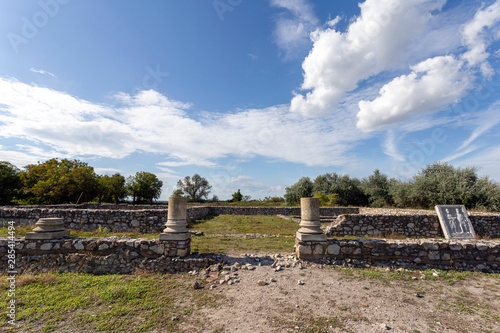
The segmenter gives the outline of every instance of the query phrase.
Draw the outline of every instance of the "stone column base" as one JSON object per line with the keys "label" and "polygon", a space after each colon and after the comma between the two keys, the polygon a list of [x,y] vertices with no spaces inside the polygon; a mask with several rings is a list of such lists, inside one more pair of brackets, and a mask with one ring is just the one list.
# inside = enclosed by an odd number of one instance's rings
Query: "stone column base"
{"label": "stone column base", "polygon": [[70,231],[68,230],[63,230],[65,231],[45,232],[38,232],[40,233],[34,232],[29,232],[25,234],[25,239],[32,240],[46,240],[62,238],[69,237],[70,235]]}
{"label": "stone column base", "polygon": [[165,245],[165,256],[172,257],[185,257],[190,254],[191,247],[190,246],[191,242],[190,233],[161,233],[159,237],[160,242]]}
{"label": "stone column base", "polygon": [[188,239],[190,239],[190,233],[160,233],[159,238],[160,241],[171,241],[169,240],[176,241],[184,241]]}
{"label": "stone column base", "polygon": [[315,234],[307,235],[301,234],[297,233],[294,250],[298,259],[306,259],[312,260],[319,259],[323,258],[326,254],[328,243],[326,235],[322,234]]}
{"label": "stone column base", "polygon": [[296,234],[296,239],[297,239],[304,242],[306,241],[325,242],[327,241],[327,237],[326,234],[320,233],[310,234],[306,234],[298,232]]}

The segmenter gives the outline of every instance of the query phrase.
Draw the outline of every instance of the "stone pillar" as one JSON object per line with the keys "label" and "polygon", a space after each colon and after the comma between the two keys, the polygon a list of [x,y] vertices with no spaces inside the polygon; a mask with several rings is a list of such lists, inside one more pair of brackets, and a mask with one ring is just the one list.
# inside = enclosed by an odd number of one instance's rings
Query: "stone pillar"
{"label": "stone pillar", "polygon": [[295,249],[296,254],[299,259],[320,259],[326,254],[327,244],[327,237],[321,229],[320,215],[319,210],[319,198],[301,198],[301,221],[299,225],[300,227],[296,234]]}
{"label": "stone pillar", "polygon": [[170,256],[175,256],[186,257],[190,252],[190,245],[191,235],[187,228],[187,198],[183,197],[169,197],[168,216],[166,227],[160,235],[159,240],[165,242],[165,255]]}
{"label": "stone pillar", "polygon": [[319,208],[319,198],[301,198],[301,217],[300,228],[297,232],[296,236],[299,240],[304,241],[326,241],[326,236],[321,229],[320,215]]}
{"label": "stone pillar", "polygon": [[40,240],[45,240],[61,238],[67,237],[71,236],[69,230],[65,230],[64,224],[64,220],[61,218],[40,218],[36,223],[33,232],[26,233],[25,239]]}

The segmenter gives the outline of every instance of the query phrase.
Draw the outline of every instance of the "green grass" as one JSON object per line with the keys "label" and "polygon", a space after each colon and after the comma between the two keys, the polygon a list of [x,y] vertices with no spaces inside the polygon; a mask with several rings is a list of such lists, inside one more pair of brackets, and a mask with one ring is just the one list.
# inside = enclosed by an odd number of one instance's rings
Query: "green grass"
{"label": "green grass", "polygon": [[[22,275],[17,277],[16,286],[16,321],[20,329],[39,328],[47,332],[56,332],[69,326],[87,331],[120,332],[124,331],[144,332],[154,330],[165,332],[180,332],[189,324],[203,326],[203,322],[197,322],[196,316],[192,316],[193,312],[200,308],[215,307],[222,296],[210,293],[207,289],[195,290],[189,286],[194,278],[184,275],[114,275],[96,276],[85,274],[67,273],[59,274],[49,273],[40,275]],[[5,310],[7,298],[0,298],[0,307]],[[0,326],[7,327],[6,316],[0,318]],[[1,290],[2,294],[7,292],[5,284]],[[174,316],[180,320],[173,321]]]}
{"label": "green grass", "polygon": [[295,241],[295,237],[291,236],[278,238],[274,237],[225,237],[203,236],[197,236],[193,235],[191,239],[191,248],[192,252],[205,253],[220,253],[237,251],[260,252],[276,251],[281,252],[292,252]]}
{"label": "green grass", "polygon": [[[195,230],[202,231],[206,234],[222,234],[226,235],[237,234],[267,234],[278,235],[282,237],[236,237],[224,236],[220,237],[214,236],[192,236],[191,252],[206,253],[220,253],[238,251],[248,251],[254,252],[265,251],[292,252],[295,241],[295,234],[299,227],[297,223],[274,216],[264,216],[260,215],[254,216],[222,215],[203,218],[203,219],[193,222],[190,228]],[[84,231],[70,230],[70,236],[87,238],[100,237],[122,236],[134,238],[158,239],[159,234],[146,234],[130,232],[111,232],[102,227],[93,231]],[[16,228],[16,236],[23,237],[26,233],[32,231],[33,226],[28,227],[20,227]],[[0,229],[0,236],[8,236],[8,229],[4,227]]]}
{"label": "green grass", "polygon": [[208,216],[196,221],[189,228],[202,231],[206,234],[222,234],[226,235],[231,234],[247,234],[251,233],[256,234],[261,234],[284,235],[293,236],[299,228],[298,224],[299,223],[275,216],[257,215],[253,216],[239,215],[221,215],[217,216]]}
{"label": "green grass", "polygon": [[[500,274],[489,274],[477,272],[446,270],[439,270],[429,269],[421,271],[405,270],[395,270],[387,271],[374,268],[344,268],[342,267],[338,270],[344,274],[344,275],[362,280],[377,280],[386,283],[397,280],[402,281],[416,281],[420,280],[420,276],[423,274],[426,280],[443,280],[452,285],[459,281],[471,281],[479,279],[481,276],[486,275],[500,280]],[[436,277],[432,274],[437,271],[440,275]],[[414,280],[415,276],[419,279]]]}
{"label": "green grass", "polygon": [[[154,234],[147,234],[131,232],[111,232],[104,229],[106,228],[102,228],[97,230],[91,231],[86,231],[74,230],[70,229],[70,237],[94,238],[98,238],[116,236],[120,237],[125,236],[125,237],[138,238],[152,239],[160,237],[158,233]],[[32,232],[35,226],[31,226],[27,227],[16,227],[15,232],[15,237],[24,237],[27,232]],[[8,229],[4,227],[0,227],[0,237],[8,237]]]}

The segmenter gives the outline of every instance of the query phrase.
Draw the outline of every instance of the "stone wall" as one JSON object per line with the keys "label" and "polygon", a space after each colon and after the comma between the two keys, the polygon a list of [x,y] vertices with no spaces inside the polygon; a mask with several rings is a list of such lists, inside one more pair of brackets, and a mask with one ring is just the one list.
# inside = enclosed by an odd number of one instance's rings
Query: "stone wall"
{"label": "stone wall", "polygon": [[[65,208],[31,207],[0,207],[0,221],[15,221],[17,226],[25,226],[34,225],[39,218],[50,217],[64,218],[65,228],[88,231],[95,230],[100,226],[105,227],[110,231],[119,232],[160,233],[165,227],[168,211],[164,205],[162,209],[136,209],[132,210],[114,209],[82,209],[70,208],[68,204]],[[187,212],[188,221],[196,220],[208,215],[222,215],[226,214],[243,215],[295,215],[300,214],[300,208],[296,207],[233,207],[211,206],[199,206],[197,207],[188,207]],[[342,214],[354,214],[359,212],[359,208],[321,208],[321,213],[326,216],[336,216]]]}
{"label": "stone wall", "polygon": [[[41,273],[53,270],[59,272],[80,272],[96,274],[125,274],[132,273],[138,270],[167,273],[185,272],[208,267],[217,261],[207,256],[189,256],[185,258],[177,258],[171,257],[181,244],[175,244],[171,242],[160,241],[157,239],[153,240],[111,237],[112,238],[74,238],[47,240],[26,240],[22,238],[15,238],[16,250],[16,267],[17,273]],[[8,239],[4,237],[0,239],[0,273],[9,271],[7,264]]]}
{"label": "stone wall", "polygon": [[[423,238],[444,237],[438,218],[436,214],[389,215],[384,214],[347,214],[339,216],[327,229],[326,234],[330,237],[336,237],[353,236],[358,237],[369,236],[402,235],[417,238]],[[500,215],[484,214],[479,214],[475,213],[470,215],[469,217],[477,235],[483,237],[500,238]]]}
{"label": "stone wall", "polygon": [[478,241],[450,240],[436,239],[414,240],[366,239],[347,240],[343,239],[329,239],[325,242],[301,242],[296,240],[295,250],[298,258],[311,260],[327,258],[338,260],[348,259],[353,260],[367,260],[372,262],[401,261],[418,265],[427,265],[461,269],[465,267],[472,267],[482,270],[500,272],[500,241]]}

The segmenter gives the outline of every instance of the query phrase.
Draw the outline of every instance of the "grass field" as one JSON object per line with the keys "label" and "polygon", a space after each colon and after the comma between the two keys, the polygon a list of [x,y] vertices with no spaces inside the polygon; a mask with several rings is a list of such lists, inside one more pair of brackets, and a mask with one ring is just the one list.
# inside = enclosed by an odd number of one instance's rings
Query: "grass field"
{"label": "grass field", "polygon": [[[30,331],[37,326],[41,332],[57,332],[70,326],[84,331],[101,332],[147,332],[159,327],[164,332],[181,331],[180,324],[186,329],[191,325],[198,328],[203,326],[203,322],[190,315],[197,309],[215,307],[221,296],[208,293],[208,289],[195,290],[189,286],[194,280],[185,274],[171,275],[113,275],[97,276],[78,273],[49,273],[38,275],[19,275],[16,280],[16,321],[20,327],[8,331],[17,332],[23,330]],[[7,309],[7,297],[0,297],[0,308]],[[8,328],[5,315],[0,317],[0,327]],[[7,284],[2,284],[1,294],[7,294]]]}
{"label": "grass field", "polygon": [[[198,231],[202,231],[207,235],[219,234],[224,236],[192,236],[192,251],[200,253],[217,253],[238,251],[268,251],[291,252],[293,251],[295,233],[298,229],[298,223],[274,216],[255,215],[255,216],[221,215],[206,217],[193,223],[190,228]],[[75,230],[70,230],[70,237],[109,237],[111,236],[152,239],[157,239],[160,234],[147,234],[128,232],[110,232],[105,228],[101,228],[90,232]],[[23,237],[26,233],[33,231],[33,226],[28,227],[20,227],[16,228],[16,237]],[[231,235],[257,234],[276,235],[281,237],[231,237]],[[5,237],[9,234],[7,228],[3,227],[0,230],[0,237]]]}

